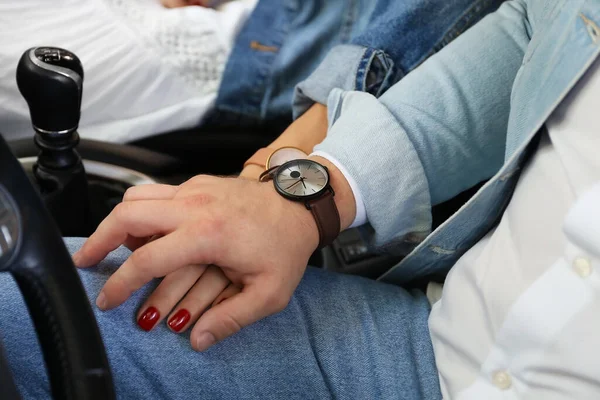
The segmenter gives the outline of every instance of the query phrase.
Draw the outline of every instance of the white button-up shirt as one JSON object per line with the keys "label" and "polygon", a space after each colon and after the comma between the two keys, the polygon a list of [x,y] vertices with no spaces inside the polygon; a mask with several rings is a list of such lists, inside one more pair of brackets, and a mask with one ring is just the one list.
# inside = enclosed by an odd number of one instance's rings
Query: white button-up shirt
{"label": "white button-up shirt", "polygon": [[430,329],[444,397],[456,399],[600,399],[600,79],[599,60],[548,120],[537,151],[523,172],[511,201],[498,226],[461,258],[449,274],[441,300],[434,305],[430,318]]}
{"label": "white button-up shirt", "polygon": [[[511,201],[498,226],[462,257],[449,273],[441,299],[433,307],[430,318],[430,330],[444,398],[484,400],[505,399],[600,399],[600,74],[598,61],[548,120],[537,151],[523,172]],[[358,186],[339,162],[327,154],[318,153],[338,165],[350,183],[357,199],[358,218],[357,225],[367,220]]]}

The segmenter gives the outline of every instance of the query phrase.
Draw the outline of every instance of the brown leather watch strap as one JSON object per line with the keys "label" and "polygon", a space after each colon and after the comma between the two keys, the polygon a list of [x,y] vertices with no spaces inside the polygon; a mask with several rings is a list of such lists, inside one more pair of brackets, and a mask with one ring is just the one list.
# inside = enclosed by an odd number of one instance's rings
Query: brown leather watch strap
{"label": "brown leather watch strap", "polygon": [[[328,187],[317,199],[305,201],[306,208],[310,210],[315,220],[319,233],[319,248],[325,247],[331,244],[337,237],[340,233],[341,227],[341,223],[339,213],[334,198],[335,194],[332,188]],[[260,174],[259,182],[266,182],[274,178],[280,166],[275,166]]]}
{"label": "brown leather watch strap", "polygon": [[340,217],[337,207],[335,203],[333,190],[330,189],[317,199],[306,202],[307,208],[310,209],[315,219],[319,232],[320,241],[319,248],[321,248],[329,245],[336,239],[340,232]]}

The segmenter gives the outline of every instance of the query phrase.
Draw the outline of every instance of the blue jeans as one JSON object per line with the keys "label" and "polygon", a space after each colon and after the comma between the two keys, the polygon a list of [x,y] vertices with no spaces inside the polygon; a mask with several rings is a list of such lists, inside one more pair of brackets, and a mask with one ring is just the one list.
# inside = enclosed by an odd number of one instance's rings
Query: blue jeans
{"label": "blue jeans", "polygon": [[[163,324],[150,333],[144,332],[137,327],[134,317],[137,308],[155,285],[149,285],[135,294],[126,304],[110,312],[96,312],[112,368],[118,396],[122,399],[314,399],[436,399],[441,397],[427,322],[430,307],[423,294],[410,294],[401,288],[360,278],[328,273],[317,269],[309,269],[286,310],[252,325],[204,353],[196,353],[190,348],[188,335],[175,335]],[[49,399],[49,387],[34,329],[29,320],[20,293],[9,275],[3,273],[0,277],[0,333],[20,391],[25,399]],[[81,271],[80,275],[91,299],[95,298],[108,275],[123,262],[130,252],[120,248],[96,268]],[[81,245],[81,240],[66,240],[72,251]]]}

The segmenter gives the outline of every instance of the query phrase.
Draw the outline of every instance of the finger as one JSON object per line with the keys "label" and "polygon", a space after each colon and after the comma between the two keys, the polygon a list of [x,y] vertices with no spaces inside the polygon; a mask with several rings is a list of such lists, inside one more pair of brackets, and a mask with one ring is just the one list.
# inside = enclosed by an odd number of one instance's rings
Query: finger
{"label": "finger", "polygon": [[270,289],[264,282],[259,285],[247,286],[238,294],[222,302],[202,315],[194,327],[190,338],[193,348],[198,351],[204,351],[216,343],[237,332],[241,329],[261,319],[284,309],[292,294],[279,293]]}
{"label": "finger", "polygon": [[164,276],[188,265],[205,263],[193,261],[194,253],[183,247],[182,243],[190,240],[181,230],[155,240],[136,250],[125,262],[106,282],[98,297],[96,304],[100,309],[111,309],[120,305],[134,292],[153,279]]}
{"label": "finger", "polygon": [[155,326],[169,313],[194,285],[206,270],[206,265],[189,265],[167,275],[141,307],[136,318],[139,326],[144,330],[149,331]]}
{"label": "finger", "polygon": [[159,184],[147,184],[145,185],[140,185],[129,188],[124,194],[123,201],[152,200],[168,200],[174,198],[178,190],[178,186]]}
{"label": "finger", "polygon": [[[131,187],[126,191],[123,198],[123,202],[127,202],[143,200],[168,200],[173,199],[178,190],[177,186],[162,184],[145,184]],[[148,242],[149,238],[145,237],[141,238],[132,236],[128,236],[123,245],[133,252]]]}
{"label": "finger", "polygon": [[175,333],[180,333],[186,330],[189,326],[197,321],[205,310],[210,306],[213,301],[228,285],[229,281],[220,268],[213,266],[209,266],[206,271],[193,286],[177,306],[174,311],[169,317],[168,321],[168,325]]}
{"label": "finger", "polygon": [[94,265],[105,258],[107,254],[124,244],[129,236],[140,237],[147,237],[171,232],[177,227],[183,218],[170,201],[162,200],[149,200],[132,202],[120,203],[100,225],[73,257],[75,264],[79,267],[86,267]]}
{"label": "finger", "polygon": [[241,288],[238,285],[231,283],[217,296],[212,305],[213,307],[219,304],[225,300],[232,297],[237,294],[241,292]]}

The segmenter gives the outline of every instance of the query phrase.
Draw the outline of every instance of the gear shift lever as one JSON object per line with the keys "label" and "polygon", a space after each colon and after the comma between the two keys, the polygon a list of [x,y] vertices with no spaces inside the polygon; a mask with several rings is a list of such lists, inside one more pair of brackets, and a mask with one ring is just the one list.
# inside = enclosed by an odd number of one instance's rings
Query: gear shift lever
{"label": "gear shift lever", "polygon": [[79,124],[84,72],[82,65],[78,58],[71,52],[61,49],[49,47],[38,47],[26,51],[20,61],[17,72],[17,81],[19,89],[29,105],[33,127],[40,135],[68,135],[76,130]]}
{"label": "gear shift lever", "polygon": [[43,197],[47,205],[65,236],[80,236],[89,233],[89,205],[87,180],[81,159],[75,148],[79,142],[77,130],[79,124],[84,74],[82,64],[76,55],[66,50],[52,47],[38,47],[27,50],[20,59],[17,71],[17,82],[20,92],[28,103],[33,127],[36,133],[35,142],[41,152],[33,171]]}

